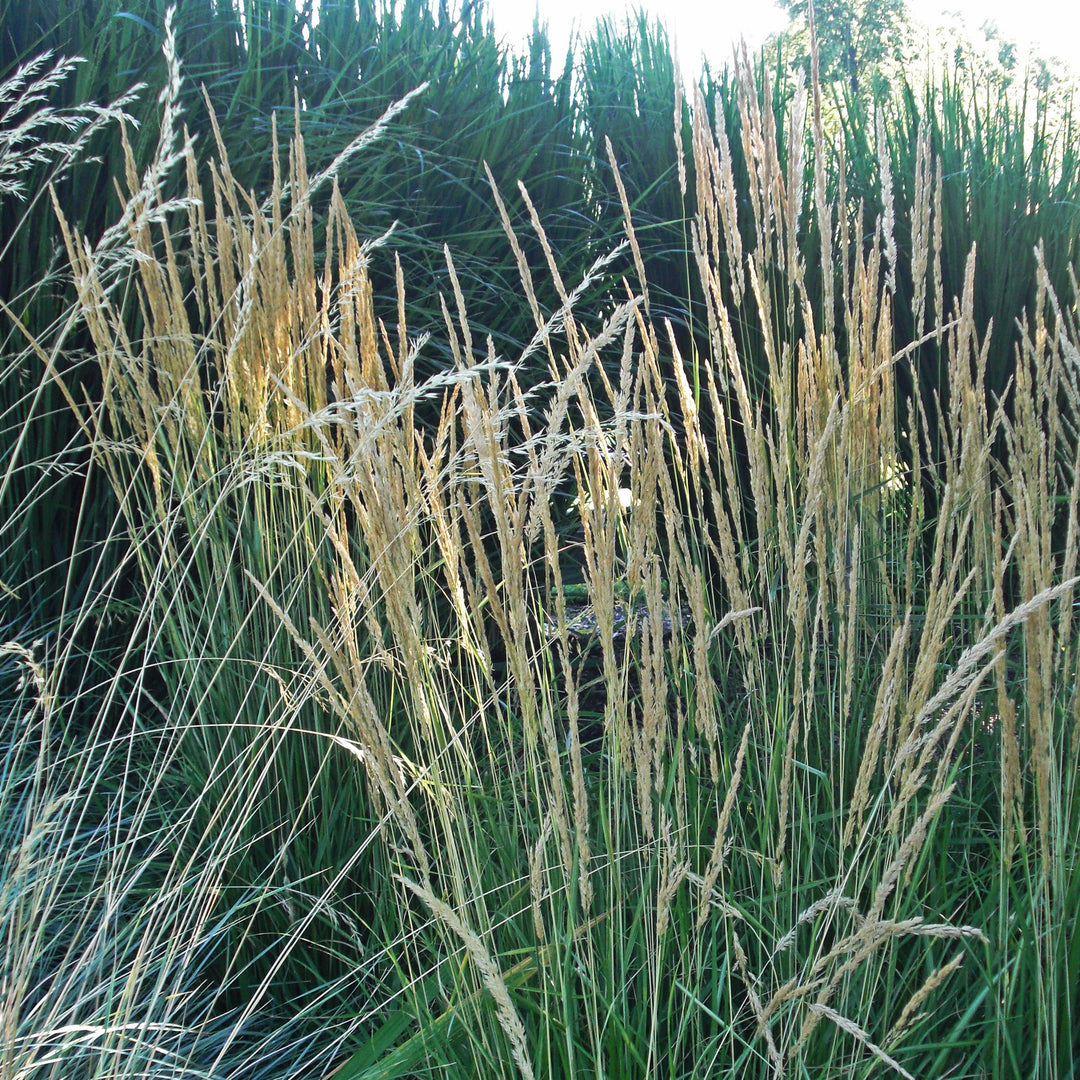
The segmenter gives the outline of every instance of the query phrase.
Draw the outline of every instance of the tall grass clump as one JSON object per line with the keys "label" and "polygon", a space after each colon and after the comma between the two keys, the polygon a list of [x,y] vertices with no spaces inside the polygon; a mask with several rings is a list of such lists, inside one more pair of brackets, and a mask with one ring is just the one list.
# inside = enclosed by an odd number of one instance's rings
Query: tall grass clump
{"label": "tall grass clump", "polygon": [[[141,174],[127,138],[119,223],[90,241],[59,210],[79,317],[99,366],[100,396],[68,392],[92,468],[112,489],[120,572],[98,577],[42,646],[13,633],[3,655],[3,1076],[456,1076],[1066,1076],[1073,1063],[1078,742],[1076,664],[1078,342],[1075,291],[1063,297],[1036,249],[1036,300],[1021,322],[1009,408],[987,390],[990,338],[977,319],[978,249],[953,296],[941,290],[941,186],[927,181],[900,207],[884,122],[872,145],[883,200],[869,230],[829,147],[816,74],[777,115],[772,88],[747,61],[736,71],[737,124],[712,124],[702,95],[689,102],[691,149],[679,195],[695,202],[689,263],[706,331],[695,346],[647,297],[647,273],[622,176],[613,176],[628,239],[572,274],[562,266],[526,185],[511,197],[489,170],[490,198],[518,276],[505,298],[528,318],[528,340],[511,350],[478,331],[449,245],[437,321],[415,322],[408,273],[383,242],[365,242],[340,182],[415,98],[406,94],[323,168],[310,170],[299,107],[286,154],[274,143],[269,190],[254,194],[235,175],[220,127],[199,148],[181,133],[178,66],[167,30],[168,82],[151,167]],[[920,318],[908,335],[897,324],[898,234],[929,238],[911,284]],[[898,394],[897,374],[932,344],[943,359],[947,396]],[[613,269],[635,267],[600,317],[586,303]],[[124,618],[124,648],[94,651],[109,619]],[[377,259],[395,268],[392,305],[372,285]],[[936,176],[935,149],[922,141],[919,176]]]}
{"label": "tall grass clump", "polygon": [[[592,231],[582,210],[584,165],[572,130],[571,73],[552,77],[550,50],[538,26],[527,61],[500,49],[482,6],[323,2],[315,9],[286,0],[261,0],[246,4],[186,2],[174,14],[175,33],[188,77],[178,88],[185,120],[204,154],[213,147],[210,112],[221,119],[229,145],[232,174],[243,189],[265,197],[273,187],[273,116],[291,127],[294,96],[300,94],[304,135],[314,160],[329,162],[393,100],[426,81],[431,87],[422,104],[389,121],[388,137],[371,147],[362,162],[345,160],[338,175],[343,198],[370,238],[395,228],[395,252],[414,287],[412,307],[423,323],[440,320],[438,304],[424,305],[446,279],[441,245],[449,241],[458,255],[459,277],[476,323],[512,343],[528,339],[530,320],[502,301],[504,282],[516,280],[516,271],[488,197],[483,161],[506,186],[526,175],[561,256],[591,263]],[[99,399],[97,364],[87,363],[93,346],[81,326],[65,327],[73,295],[63,273],[63,242],[48,192],[52,184],[72,226],[96,244],[120,213],[115,181],[127,168],[118,126],[98,123],[61,171],[30,154],[22,159],[26,204],[10,198],[0,204],[0,294],[58,366],[66,382]],[[66,141],[62,125],[87,101],[124,109],[128,141],[139,175],[149,166],[158,141],[160,120],[155,94],[128,95],[131,81],[160,86],[168,75],[160,52],[163,0],[67,6],[48,0],[0,3],[0,80],[12,76],[45,52],[86,58],[49,90],[49,114],[34,131],[43,145]],[[33,582],[31,601],[44,621],[58,618],[68,580],[82,583],[112,548],[97,527],[116,514],[111,495],[96,472],[83,482],[77,428],[56,383],[23,376],[4,382],[5,432],[19,439],[28,400],[48,422],[35,424],[35,440],[58,464],[49,474],[50,494],[26,518],[17,579]],[[371,266],[373,285],[383,304],[396,305],[395,269],[387,258]],[[183,191],[183,172],[175,169],[162,178],[162,199],[175,198]],[[423,358],[429,375],[450,361],[437,339]],[[315,215],[317,251],[322,251],[324,214]],[[181,267],[182,288],[192,288],[186,267]],[[18,334],[4,355],[21,351]]]}
{"label": "tall grass clump", "polygon": [[[163,96],[160,143],[146,172],[128,168],[122,219],[93,246],[68,231],[76,287],[88,332],[121,335],[100,357],[102,400],[67,385],[89,474],[114,482],[119,515],[103,527],[120,556],[100,560],[89,580],[71,588],[59,620],[43,620],[14,586],[5,598],[1,674],[4,780],[0,790],[4,859],[0,904],[3,945],[0,1073],[6,1077],[322,1075],[340,1053],[342,1040],[368,1029],[370,1002],[393,1000],[396,962],[379,942],[371,896],[352,873],[370,831],[355,762],[319,733],[309,695],[292,691],[288,669],[277,667],[281,627],[233,621],[256,598],[205,591],[201,607],[190,601],[230,566],[229,548],[242,543],[267,583],[305,568],[302,498],[292,504],[301,524],[281,516],[289,504],[244,497],[288,475],[288,466],[248,454],[216,424],[223,415],[200,396],[178,323],[183,297],[146,250],[154,230],[177,221],[207,239],[202,192],[177,200],[162,199],[164,174],[195,162],[175,123],[179,68],[166,33],[171,78]],[[234,251],[223,211],[203,300],[229,296],[233,306],[212,316],[239,344],[250,309],[236,307],[247,265],[221,288],[218,278],[265,240],[238,221]],[[145,306],[135,332],[161,349],[136,382],[121,311],[132,268],[139,266]],[[10,500],[5,488],[4,550],[18,552],[28,500]],[[47,473],[29,411],[20,469]],[[62,379],[37,341],[6,372],[41,362],[43,379]],[[298,208],[309,194],[302,160],[291,180]],[[274,386],[275,372],[246,369],[248,380]],[[260,351],[254,337],[274,330],[264,323],[252,330],[250,358]],[[218,195],[244,199],[231,177]],[[47,514],[47,487],[28,502]],[[171,315],[155,288],[182,302]],[[353,153],[379,134],[378,127],[352,145]],[[272,439],[273,418],[252,437]]]}
{"label": "tall grass clump", "polygon": [[[840,137],[853,168],[852,197],[865,199],[870,215],[884,212],[887,196],[900,208],[915,207],[921,190],[940,187],[940,216],[929,234],[909,230],[902,214],[897,216],[897,281],[895,317],[902,336],[918,337],[926,329],[928,316],[939,319],[950,298],[962,294],[970,250],[978,248],[972,317],[987,346],[986,407],[992,413],[1000,400],[1011,418],[1017,353],[1024,339],[1019,319],[1034,320],[1045,279],[1059,295],[1070,295],[1070,269],[1079,255],[1080,213],[1076,195],[1080,183],[1072,95],[1043,88],[1032,72],[1014,87],[989,74],[977,75],[959,58],[919,83],[911,82],[876,109],[849,98],[840,110]],[[927,401],[939,396],[947,410],[950,390],[947,357],[936,340],[923,346],[898,376],[900,393]],[[885,192],[882,171],[873,167],[882,133],[890,157],[892,192]],[[944,452],[933,415],[928,416],[926,455],[935,460]],[[932,251],[936,268],[933,283],[922,280],[926,257]],[[1041,268],[1034,253],[1040,245],[1043,251]]]}

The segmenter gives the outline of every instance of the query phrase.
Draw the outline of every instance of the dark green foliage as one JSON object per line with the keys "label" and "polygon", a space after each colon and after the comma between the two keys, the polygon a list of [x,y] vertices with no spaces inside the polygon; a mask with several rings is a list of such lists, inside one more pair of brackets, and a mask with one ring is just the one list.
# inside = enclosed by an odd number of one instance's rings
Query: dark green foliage
{"label": "dark green foliage", "polygon": [[906,0],[779,0],[779,6],[790,13],[792,25],[785,33],[791,44],[808,59],[810,50],[810,21],[812,8],[822,79],[844,83],[854,94],[887,84],[886,71],[901,61],[911,32]]}
{"label": "dark green foliage", "polygon": [[620,24],[611,19],[600,21],[584,44],[581,61],[580,128],[584,151],[592,165],[590,204],[592,214],[601,224],[622,220],[623,211],[605,146],[610,141],[628,201],[632,223],[648,273],[650,309],[659,323],[668,317],[683,330],[689,329],[687,298],[690,277],[689,220],[692,213],[693,163],[689,155],[689,117],[681,98],[677,134],[682,141],[686,174],[680,182],[675,140],[676,108],[675,62],[664,28],[641,13],[635,21]]}

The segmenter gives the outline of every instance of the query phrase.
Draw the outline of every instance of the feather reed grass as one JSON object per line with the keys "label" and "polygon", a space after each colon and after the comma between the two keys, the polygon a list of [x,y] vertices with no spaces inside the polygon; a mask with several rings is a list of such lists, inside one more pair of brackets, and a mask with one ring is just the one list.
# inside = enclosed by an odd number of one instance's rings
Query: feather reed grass
{"label": "feather reed grass", "polygon": [[[741,191],[727,127],[710,125],[700,96],[691,111],[696,204],[692,265],[703,294],[709,339],[687,358],[652,300],[617,157],[609,153],[639,286],[603,318],[583,309],[583,297],[611,260],[565,281],[535,206],[520,192],[559,305],[547,313],[503,194],[492,192],[520,277],[535,334],[515,356],[475,333],[449,249],[442,324],[410,337],[408,276],[396,263],[397,310],[378,311],[369,270],[389,242],[363,242],[330,168],[311,177],[298,127],[265,199],[245,191],[230,170],[224,139],[206,164],[177,126],[178,64],[167,33],[169,71],[157,165],[140,179],[129,149],[121,224],[95,247],[65,228],[78,305],[101,369],[101,400],[76,405],[94,462],[113,486],[134,594],[128,646],[94,685],[70,678],[82,637],[4,645],[3,1075],[336,1075],[340,1080],[441,1071],[457,1076],[854,1075],[882,1066],[900,1075],[1003,1075],[1024,1022],[1035,1032],[1034,1075],[1064,1076],[1077,970],[1067,938],[1075,895],[1077,695],[1073,597],[1077,579],[1077,325],[1046,276],[1018,358],[1012,410],[986,400],[988,344],[975,325],[975,250],[962,294],[931,309],[940,245],[921,264],[918,337],[898,342],[894,320],[899,210],[890,197],[865,242],[848,231],[852,206],[827,203],[820,88],[813,76],[779,121],[751,64],[739,67],[739,137],[750,178]],[[948,359],[947,400],[898,399],[895,373],[932,340]],[[939,166],[923,148],[913,233],[926,238],[941,218]],[[811,295],[802,216],[807,188],[814,192],[828,303]],[[766,368],[750,370],[735,326],[760,325]],[[454,365],[423,378],[423,352],[442,333]],[[159,180],[182,168],[187,194],[165,201]],[[410,97],[349,146],[363,153]],[[120,286],[137,298],[138,320],[124,318]],[[883,132],[874,155],[891,190]],[[549,377],[524,380],[538,354]]]}

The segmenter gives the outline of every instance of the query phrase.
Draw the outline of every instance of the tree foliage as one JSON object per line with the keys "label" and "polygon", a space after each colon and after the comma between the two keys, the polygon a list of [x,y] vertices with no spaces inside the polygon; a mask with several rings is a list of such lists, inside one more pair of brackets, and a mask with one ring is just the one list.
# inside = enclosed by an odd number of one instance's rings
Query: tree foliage
{"label": "tree foliage", "polygon": [[821,75],[826,81],[844,81],[855,94],[887,79],[888,68],[901,62],[911,36],[911,25],[906,0],[778,0],[779,6],[788,12],[791,22],[784,36],[795,55],[808,58],[810,54],[810,26],[811,8],[818,44]]}

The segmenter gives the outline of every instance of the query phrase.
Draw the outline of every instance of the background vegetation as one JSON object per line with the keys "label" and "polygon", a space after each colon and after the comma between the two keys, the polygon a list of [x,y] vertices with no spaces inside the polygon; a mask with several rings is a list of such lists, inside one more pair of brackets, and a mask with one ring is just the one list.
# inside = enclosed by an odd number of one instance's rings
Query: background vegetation
{"label": "background vegetation", "polygon": [[770,54],[681,85],[662,31],[647,22],[600,26],[561,75],[539,27],[524,58],[500,52],[481,6],[237,3],[58,5],[37,0],[0,7],[0,529],[0,988],[0,1077],[44,1076],[781,1076],[1072,1076],[1079,986],[1076,611],[1080,383],[1075,280],[1080,184],[1070,108],[1057,87],[951,60],[919,83],[783,39]]}

